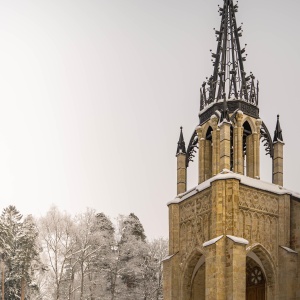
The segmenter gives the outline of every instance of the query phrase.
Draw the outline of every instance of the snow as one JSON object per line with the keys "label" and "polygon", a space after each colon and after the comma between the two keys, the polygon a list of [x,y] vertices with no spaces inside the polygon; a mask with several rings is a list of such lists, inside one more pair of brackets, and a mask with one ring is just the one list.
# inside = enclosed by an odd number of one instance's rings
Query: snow
{"label": "snow", "polygon": [[286,144],[281,140],[278,138],[277,137],[277,141],[276,141],[272,144],[280,143],[284,145]]}
{"label": "snow", "polygon": [[233,123],[230,121],[228,121],[225,119],[223,120],[220,122],[219,122],[218,126],[220,127],[224,124],[229,124],[229,125]]}
{"label": "snow", "polygon": [[206,247],[210,245],[214,244],[222,238],[223,238],[224,235],[220,235],[222,236],[219,236],[215,238],[203,243],[203,247]]}
{"label": "snow", "polygon": [[298,254],[299,253],[289,248],[284,246],[279,246],[282,248],[286,250],[287,252],[292,253]]}
{"label": "snow", "polygon": [[227,237],[236,243],[248,245],[249,243],[249,241],[243,238],[229,235],[226,235],[226,237]]}
{"label": "snow", "polygon": [[219,180],[235,179],[239,180],[241,184],[265,191],[268,191],[280,195],[288,194],[300,199],[300,193],[295,192],[284,188],[281,186],[271,183],[245,176],[245,175],[238,174],[226,169],[225,168],[222,172],[191,189],[179,195],[173,200],[168,202],[167,205],[179,203],[192,196],[210,187],[212,182]]}
{"label": "snow", "polygon": [[161,260],[161,262],[165,261],[170,259],[178,253],[177,251],[176,253],[168,256]]}
{"label": "snow", "polygon": [[[204,113],[204,112],[210,108],[215,104],[218,103],[222,103],[223,101],[223,99],[218,100],[220,101],[215,100],[211,103],[201,110],[199,111],[199,115]],[[228,102],[232,101],[244,101],[243,99],[239,98],[229,98],[225,100]],[[252,106],[257,107],[259,106],[254,105],[250,103]]]}

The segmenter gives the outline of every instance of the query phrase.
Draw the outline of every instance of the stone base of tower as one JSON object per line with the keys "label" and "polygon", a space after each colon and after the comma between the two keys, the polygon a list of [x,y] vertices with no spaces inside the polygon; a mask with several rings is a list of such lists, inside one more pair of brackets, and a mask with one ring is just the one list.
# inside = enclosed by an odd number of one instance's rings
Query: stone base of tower
{"label": "stone base of tower", "polygon": [[297,255],[300,250],[300,195],[284,189],[276,185],[229,172],[225,174],[220,174],[204,182],[195,188],[181,195],[169,204],[170,214],[170,256],[164,260],[164,300],[239,299],[279,299],[300,299],[300,260]]}

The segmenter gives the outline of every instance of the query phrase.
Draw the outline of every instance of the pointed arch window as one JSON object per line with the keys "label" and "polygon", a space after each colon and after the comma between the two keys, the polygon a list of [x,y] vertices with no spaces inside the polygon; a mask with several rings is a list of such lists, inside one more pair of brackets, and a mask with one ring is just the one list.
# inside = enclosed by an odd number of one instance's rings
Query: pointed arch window
{"label": "pointed arch window", "polygon": [[248,176],[253,177],[254,172],[253,167],[254,154],[253,143],[253,139],[252,130],[250,125],[248,121],[245,121],[243,125],[243,148],[244,168],[244,174]]}

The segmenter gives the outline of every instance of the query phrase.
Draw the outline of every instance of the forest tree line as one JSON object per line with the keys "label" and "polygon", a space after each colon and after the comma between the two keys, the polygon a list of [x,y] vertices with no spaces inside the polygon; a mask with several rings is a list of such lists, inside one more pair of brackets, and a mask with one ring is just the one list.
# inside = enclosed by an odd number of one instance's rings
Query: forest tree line
{"label": "forest tree line", "polygon": [[149,242],[146,237],[143,226],[137,216],[132,213],[127,216],[119,216],[115,226],[104,213],[97,213],[92,209],[88,209],[83,213],[73,216],[61,211],[55,206],[51,207],[45,216],[35,220],[31,215],[24,217],[13,205],[4,209],[0,217],[1,293],[1,300],[50,300],[54,299],[71,300],[127,300],[131,299],[146,300],[162,299],[162,259],[167,256],[167,240],[160,238]]}

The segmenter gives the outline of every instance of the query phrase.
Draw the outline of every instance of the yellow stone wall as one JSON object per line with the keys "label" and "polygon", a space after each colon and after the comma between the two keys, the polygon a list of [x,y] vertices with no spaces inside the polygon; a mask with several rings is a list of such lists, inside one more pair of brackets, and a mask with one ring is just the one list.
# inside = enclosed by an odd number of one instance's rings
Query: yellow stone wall
{"label": "yellow stone wall", "polygon": [[[224,169],[231,169],[230,161],[231,149],[231,139],[230,130],[231,124],[225,121],[219,124],[216,116],[212,116],[212,118],[201,126],[197,126],[198,145],[199,149],[198,156],[198,169],[199,173],[198,183],[201,183],[222,171]],[[238,111],[235,116],[235,121],[232,125],[233,135],[232,139],[233,151],[233,171],[239,174],[244,174],[245,165],[244,164],[243,137],[243,124],[247,121],[250,125],[252,134],[247,137],[246,158],[246,175],[253,178],[259,178],[260,174],[259,164],[260,166],[260,136],[261,120],[257,120]],[[275,159],[275,177],[281,176],[280,173],[282,169],[280,164],[282,161],[279,151],[277,151],[278,154]],[[212,129],[212,141],[206,140],[206,134],[210,126]]]}
{"label": "yellow stone wall", "polygon": [[[287,247],[296,251],[300,251],[300,204],[299,199],[292,200],[289,194],[280,195],[241,184],[238,179],[224,179],[213,181],[210,187],[178,203],[169,204],[170,238],[170,253],[172,257],[164,261],[164,300],[239,299],[245,299],[246,283],[246,257],[252,253],[258,258],[263,266],[267,283],[266,294],[266,299],[300,299],[300,280],[298,274],[300,270],[300,265],[297,253],[288,251],[280,246]],[[232,241],[227,235],[243,238],[249,241],[248,245]],[[216,242],[204,247],[203,243],[219,236],[222,237]],[[201,266],[196,268],[200,261],[204,261]]]}
{"label": "yellow stone wall", "polygon": [[[186,187],[186,153],[177,154],[177,200],[169,204],[169,256],[164,262],[164,300],[196,300],[207,299],[212,300],[245,299],[247,291],[246,286],[246,269],[251,265],[261,268],[266,284],[265,292],[267,300],[300,299],[300,260],[298,256],[300,249],[300,198],[293,197],[288,193],[275,193],[257,188],[242,183],[236,178],[210,179],[221,172],[227,174],[227,170],[259,180],[260,172],[260,132],[262,121],[249,116],[238,110],[234,116],[230,115],[232,123],[225,121],[220,124],[217,116],[213,115],[210,120],[196,128],[198,139],[198,184],[211,180],[210,186],[200,192],[194,191],[187,198]],[[278,142],[273,145],[274,149],[272,182],[278,187],[283,185],[283,142]],[[246,142],[246,152],[243,145],[243,132],[247,133]],[[219,237],[214,242],[204,243]],[[211,138],[206,135],[211,131]]]}

